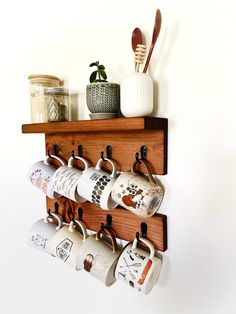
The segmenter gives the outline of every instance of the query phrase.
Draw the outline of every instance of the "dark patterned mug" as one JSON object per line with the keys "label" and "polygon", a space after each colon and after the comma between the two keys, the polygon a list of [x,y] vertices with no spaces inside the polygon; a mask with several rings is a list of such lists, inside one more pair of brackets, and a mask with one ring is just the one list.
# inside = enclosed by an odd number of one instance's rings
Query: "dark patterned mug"
{"label": "dark patterned mug", "polygon": [[[118,205],[111,197],[111,193],[113,185],[116,179],[116,166],[114,162],[110,159],[104,158],[104,160],[102,158],[98,160],[98,161],[95,167],[90,167],[84,170],[82,175],[78,182],[77,190],[79,195],[84,198],[100,207],[101,209],[108,210],[114,208]],[[112,166],[112,173],[110,174],[102,170],[102,163],[105,161],[109,162]]]}

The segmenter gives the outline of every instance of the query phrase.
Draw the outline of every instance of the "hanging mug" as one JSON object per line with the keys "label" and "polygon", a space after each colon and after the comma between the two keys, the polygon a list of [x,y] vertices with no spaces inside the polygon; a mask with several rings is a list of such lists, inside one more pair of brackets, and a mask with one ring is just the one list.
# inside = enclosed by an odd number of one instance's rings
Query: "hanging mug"
{"label": "hanging mug", "polygon": [[[77,186],[79,195],[84,198],[100,207],[101,209],[108,210],[114,208],[118,205],[111,197],[111,193],[113,185],[116,179],[116,166],[114,162],[110,159],[104,158],[105,159],[100,158],[95,167],[91,167],[84,170],[82,175],[79,181]],[[109,162],[112,166],[112,173],[110,174],[102,170],[102,163],[105,161]]]}
{"label": "hanging mug", "polygon": [[[72,156],[68,161],[68,165],[63,165],[57,169],[52,178],[52,186],[54,191],[76,202],[81,203],[85,202],[86,200],[85,198],[81,197],[78,193],[78,187],[77,189],[78,182],[83,173],[87,168],[88,170],[89,165],[88,161],[84,158],[77,156]],[[79,160],[83,162],[84,166],[84,170],[82,171],[79,169],[74,167],[75,160]]]}
{"label": "hanging mug", "polygon": [[[112,230],[105,227],[99,230],[98,230],[96,234],[90,235],[84,242],[81,247],[79,251],[77,260],[77,264],[79,268],[83,269],[102,282],[107,286],[111,285],[117,280],[114,276],[114,270],[119,253],[117,251],[117,244],[115,235]],[[112,247],[108,242],[101,238],[102,233],[110,238],[112,242]]]}
{"label": "hanging mug", "polygon": [[[131,172],[124,172],[118,177],[113,186],[112,191],[112,196],[113,200],[123,207],[140,217],[145,218],[152,216],[159,208],[161,204],[164,194],[164,188],[160,181],[153,178],[149,164],[144,160],[140,159],[139,161],[134,162],[132,167]],[[148,180],[136,172],[136,167],[140,161],[145,167],[147,171],[148,175]]]}
{"label": "hanging mug", "polygon": [[[60,216],[54,213],[52,213],[47,215],[44,219],[41,219],[35,223],[33,225],[30,230],[28,234],[27,241],[29,245],[44,252],[49,253],[49,249],[52,239],[57,232],[62,228],[63,224],[62,220],[61,220]],[[56,225],[55,223],[56,220]]]}
{"label": "hanging mug", "polygon": [[[68,226],[65,226],[58,231],[52,239],[49,250],[52,255],[55,256],[64,263],[68,264],[77,270],[80,270],[77,266],[77,256],[82,244],[87,238],[87,233],[85,225],[82,221],[78,220],[72,220]],[[81,234],[77,229],[76,226],[79,226],[82,232]]]}
{"label": "hanging mug", "polygon": [[66,165],[65,164],[64,160],[59,157],[55,155],[47,155],[45,159],[41,161],[39,161],[32,165],[28,172],[28,179],[31,183],[48,196],[48,197],[52,199],[60,197],[60,194],[56,193],[53,189],[51,180],[56,170],[56,167],[49,162],[54,159],[55,159],[59,161],[64,167]]}
{"label": "hanging mug", "polygon": [[136,237],[133,242],[134,243],[129,243],[123,250],[119,257],[115,270],[115,278],[124,282],[130,286],[145,294],[147,294],[151,291],[157,280],[160,272],[161,266],[161,260],[154,256],[155,252],[154,248],[151,242],[146,239],[141,237],[139,240],[149,248],[150,253],[138,247],[137,248],[138,240]]}

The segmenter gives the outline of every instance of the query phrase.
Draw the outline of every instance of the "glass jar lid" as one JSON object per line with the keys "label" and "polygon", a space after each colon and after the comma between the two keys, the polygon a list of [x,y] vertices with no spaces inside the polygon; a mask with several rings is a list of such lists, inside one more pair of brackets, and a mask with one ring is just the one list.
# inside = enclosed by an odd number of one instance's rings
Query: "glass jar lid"
{"label": "glass jar lid", "polygon": [[34,79],[47,79],[58,80],[60,83],[60,79],[57,77],[52,75],[40,74],[36,74],[28,76],[28,78],[29,80]]}
{"label": "glass jar lid", "polygon": [[67,88],[61,87],[51,87],[49,88],[45,88],[44,93],[46,95],[65,95],[65,96],[69,95],[69,90]]}

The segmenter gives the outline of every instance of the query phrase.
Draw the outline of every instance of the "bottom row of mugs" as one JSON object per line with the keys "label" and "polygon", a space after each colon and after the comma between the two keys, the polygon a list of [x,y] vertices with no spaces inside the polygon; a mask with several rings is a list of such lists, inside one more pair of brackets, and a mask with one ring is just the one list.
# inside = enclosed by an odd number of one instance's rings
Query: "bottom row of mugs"
{"label": "bottom row of mugs", "polygon": [[49,254],[72,266],[76,270],[83,269],[102,282],[107,286],[111,286],[117,279],[122,281],[141,292],[147,294],[151,291],[157,280],[161,269],[161,260],[155,256],[155,250],[151,242],[145,238],[140,237],[139,240],[149,248],[149,252],[137,246],[139,241],[136,237],[132,243],[128,243],[120,252],[117,247],[116,238],[114,232],[111,228],[104,227],[100,229],[94,234],[88,235],[85,225],[81,220],[73,220],[68,224],[64,224],[59,216],[53,213],[38,221],[31,227],[28,236],[28,242],[31,246]]}

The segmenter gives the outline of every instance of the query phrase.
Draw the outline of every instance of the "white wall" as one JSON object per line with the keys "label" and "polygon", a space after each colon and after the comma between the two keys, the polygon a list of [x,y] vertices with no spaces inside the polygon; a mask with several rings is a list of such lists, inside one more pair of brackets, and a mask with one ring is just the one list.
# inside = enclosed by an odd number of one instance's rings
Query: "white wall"
{"label": "white wall", "polygon": [[[235,314],[236,248],[236,188],[236,169],[235,118],[236,114],[235,79],[235,58],[236,54],[235,37],[236,20],[235,15],[235,1],[148,0],[112,1],[49,0],[33,1],[5,1],[0,10],[0,38],[1,144],[1,247],[2,251],[0,265],[1,277],[0,312],[6,314],[20,313],[35,314],[86,312],[99,314],[110,311],[114,313],[207,314]],[[161,178],[166,187],[166,197],[160,211],[168,216],[168,249],[164,254],[164,263],[158,283],[149,296],[143,296],[117,282],[112,288],[106,288],[85,273],[76,273],[71,269],[27,246],[25,240],[30,225],[45,213],[45,198],[25,180],[28,168],[34,162],[42,158],[44,151],[44,135],[21,135],[21,124],[30,122],[30,112],[27,76],[34,73],[45,73],[57,75],[65,79],[66,85],[75,93],[79,93],[80,118],[84,115],[83,103],[85,86],[90,74],[89,63],[98,60],[107,66],[109,80],[119,82],[125,75],[133,70],[133,55],[130,42],[132,30],[138,26],[144,31],[148,45],[151,37],[156,7],[160,8],[163,16],[163,27],[155,49],[149,71],[155,81],[155,101],[158,106],[154,115],[169,118],[169,146],[168,175]]]}

